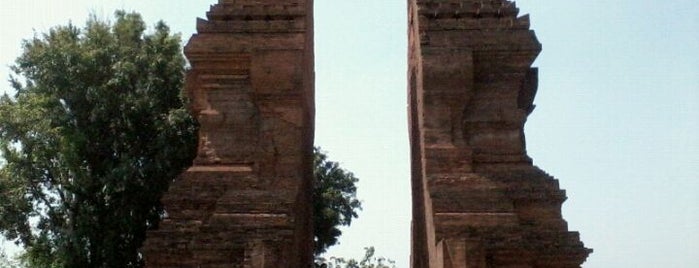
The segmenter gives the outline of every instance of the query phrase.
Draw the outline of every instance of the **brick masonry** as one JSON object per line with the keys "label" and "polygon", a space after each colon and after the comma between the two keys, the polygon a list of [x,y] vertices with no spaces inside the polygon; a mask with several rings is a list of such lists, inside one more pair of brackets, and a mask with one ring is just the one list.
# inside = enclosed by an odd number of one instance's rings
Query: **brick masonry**
{"label": "brick masonry", "polygon": [[198,153],[193,165],[176,180],[162,200],[168,214],[157,230],[150,231],[143,252],[147,267],[210,268],[235,267],[248,268],[309,267],[312,263],[311,192],[314,103],[313,30],[312,0],[220,0],[197,24],[197,32],[184,49],[191,66],[186,77],[186,90],[192,102],[190,109],[200,124]]}
{"label": "brick masonry", "polygon": [[[530,28],[528,16],[519,17],[515,3],[503,0],[409,0],[409,107],[412,169],[413,215],[411,264],[413,268],[578,268],[593,250],[585,248],[577,232],[570,232],[561,214],[561,206],[567,197],[555,179],[533,165],[527,154],[523,129],[527,117],[534,109],[533,102],[537,87],[537,70],[530,67],[542,48]],[[286,267],[310,267],[312,258],[311,190],[314,104],[313,29],[312,0],[220,0],[197,24],[197,32],[184,49],[192,67],[187,74],[186,89],[192,101],[191,111],[200,124],[198,153],[193,166],[181,175],[163,199],[168,214],[157,230],[150,231],[143,252],[147,268],[213,268],[234,267],[257,268]]]}
{"label": "brick masonry", "polygon": [[542,48],[530,27],[528,16],[518,17],[518,10],[513,2],[502,0],[409,0],[409,92],[412,166],[413,216],[411,265],[415,268],[483,268],[490,267],[545,268],[565,268],[580,267],[592,250],[585,248],[576,232],[569,232],[561,213],[561,205],[566,200],[565,192],[559,188],[558,181],[535,166],[527,155],[523,128],[528,115],[534,110],[533,102],[537,87],[537,69],[530,67]]}

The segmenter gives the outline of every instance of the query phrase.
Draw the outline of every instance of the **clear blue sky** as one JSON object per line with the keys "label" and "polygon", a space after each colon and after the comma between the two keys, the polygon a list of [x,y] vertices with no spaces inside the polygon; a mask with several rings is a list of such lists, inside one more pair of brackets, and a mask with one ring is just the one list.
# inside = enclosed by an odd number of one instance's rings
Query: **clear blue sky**
{"label": "clear blue sky", "polygon": [[[536,164],[558,178],[570,197],[563,208],[571,230],[580,230],[584,243],[595,250],[584,267],[699,268],[699,137],[699,11],[699,3],[691,0],[615,0],[559,1],[523,0],[517,2],[523,13],[530,13],[533,26],[544,48],[535,65],[541,69],[537,107],[526,126],[528,149]],[[359,196],[364,202],[364,210],[331,254],[358,257],[364,246],[375,245],[378,253],[398,260],[399,267],[408,268],[410,207],[409,168],[406,105],[406,0],[316,0],[317,143],[360,178]],[[80,26],[91,11],[108,19],[116,8],[139,11],[151,25],[161,18],[186,39],[194,32],[195,18],[203,16],[214,1],[156,0],[78,0],[66,1],[44,0],[3,0],[0,18],[0,77],[8,77],[8,67],[19,54],[21,40],[59,24],[71,21]],[[8,83],[0,83],[0,90],[10,89]]]}

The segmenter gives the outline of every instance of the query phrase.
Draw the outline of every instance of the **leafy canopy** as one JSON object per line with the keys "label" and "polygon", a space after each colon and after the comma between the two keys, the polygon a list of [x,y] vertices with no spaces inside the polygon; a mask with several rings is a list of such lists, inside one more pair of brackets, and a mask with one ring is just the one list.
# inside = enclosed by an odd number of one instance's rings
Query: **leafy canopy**
{"label": "leafy canopy", "polygon": [[146,229],[155,227],[163,212],[160,199],[170,182],[191,162],[195,147],[195,123],[183,107],[181,92],[185,61],[181,53],[180,36],[171,34],[164,23],[158,22],[153,32],[147,34],[144,22],[139,14],[116,11],[113,24],[91,17],[82,30],[72,25],[55,27],[47,33],[24,42],[22,54],[12,68],[16,77],[24,77],[24,83],[15,78],[10,79],[16,93],[13,97],[5,95],[0,98],[0,151],[4,160],[0,169],[0,232],[10,240],[16,240],[27,249],[24,259],[31,267],[137,267],[141,265],[138,250],[145,238]]}
{"label": "leafy canopy", "polygon": [[348,259],[340,257],[331,257],[327,260],[321,258],[317,261],[315,266],[318,268],[396,268],[395,261],[388,259],[384,257],[375,257],[375,247],[365,247],[365,253],[364,257],[360,260],[352,259]]}
{"label": "leafy canopy", "polygon": [[[147,33],[145,24],[139,14],[116,11],[114,23],[103,22],[93,17],[80,29],[72,25],[55,27],[47,33],[24,42],[22,54],[12,68],[16,76],[10,80],[17,94],[0,96],[0,152],[3,158],[0,168],[0,234],[25,246],[24,262],[31,267],[141,267],[142,261],[137,249],[143,244],[147,229],[156,227],[163,213],[163,206],[159,201],[170,182],[192,161],[196,144],[196,124],[183,107],[180,91],[183,85],[184,59],[181,53],[180,36],[171,34],[164,23],[158,22],[153,33]],[[362,205],[356,198],[356,177],[328,159],[320,149],[315,149],[314,215],[316,255],[336,244],[341,232],[338,227],[350,225]],[[23,83],[15,77],[24,77]]]}
{"label": "leafy canopy", "polygon": [[356,188],[355,184],[358,180],[353,173],[341,168],[337,162],[329,161],[326,154],[319,148],[314,148],[314,177],[313,202],[315,246],[315,255],[317,256],[325,252],[328,247],[337,244],[339,236],[343,233],[339,229],[340,226],[349,226],[353,218],[358,218],[357,211],[361,209],[361,203],[356,197]]}

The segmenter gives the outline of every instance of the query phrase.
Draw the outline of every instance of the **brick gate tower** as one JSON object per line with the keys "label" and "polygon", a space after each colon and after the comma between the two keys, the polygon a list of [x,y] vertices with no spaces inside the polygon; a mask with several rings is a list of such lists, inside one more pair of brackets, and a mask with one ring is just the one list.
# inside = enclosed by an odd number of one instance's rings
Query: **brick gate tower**
{"label": "brick gate tower", "polygon": [[314,104],[313,29],[312,0],[219,0],[207,14],[207,19],[198,19],[197,32],[184,49],[191,66],[186,77],[186,88],[191,100],[191,111],[200,125],[198,153],[193,165],[171,186],[163,201],[168,215],[157,230],[149,232],[143,251],[147,268],[217,268],[228,267],[253,268],[310,267],[312,262],[311,193]]}
{"label": "brick gate tower", "polygon": [[578,268],[592,251],[584,247],[577,232],[570,232],[561,214],[561,206],[567,197],[555,179],[533,165],[526,152],[523,128],[527,117],[534,109],[533,101],[537,86],[537,70],[530,67],[542,47],[530,29],[528,16],[518,17],[518,10],[513,2],[502,0],[409,0],[409,93],[411,138],[413,205],[412,248],[411,260],[413,268],[487,268],[494,267],[527,268]]}

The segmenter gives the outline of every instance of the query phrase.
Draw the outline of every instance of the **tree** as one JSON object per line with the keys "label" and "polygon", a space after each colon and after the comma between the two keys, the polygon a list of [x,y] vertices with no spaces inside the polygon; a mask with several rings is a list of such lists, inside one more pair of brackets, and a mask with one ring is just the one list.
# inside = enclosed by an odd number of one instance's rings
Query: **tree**
{"label": "tree", "polygon": [[[185,109],[179,94],[183,85],[184,59],[182,55],[179,35],[172,35],[164,22],[158,22],[153,33],[145,33],[146,27],[139,14],[116,11],[114,23],[100,21],[92,16],[81,30],[71,25],[52,28],[48,33],[24,42],[22,54],[12,68],[16,76],[10,80],[17,93],[12,97],[5,95],[0,99],[0,148],[4,162],[0,168],[0,232],[11,241],[17,239],[26,249],[24,259],[31,267],[137,267],[142,265],[138,250],[144,240],[147,229],[156,226],[163,213],[163,207],[159,201],[170,182],[190,164],[195,152],[196,138],[196,125]],[[23,83],[17,77],[24,77]]]}
{"label": "tree", "polygon": [[395,261],[388,259],[384,257],[375,257],[375,247],[366,247],[364,257],[359,261],[352,259],[347,259],[339,257],[330,257],[329,262],[322,258],[317,261],[316,267],[323,268],[396,268]]}
{"label": "tree", "polygon": [[341,168],[337,162],[329,161],[325,153],[317,146],[314,150],[314,177],[313,202],[315,247],[315,255],[318,256],[327,250],[327,248],[337,243],[339,237],[342,233],[339,229],[340,226],[349,226],[353,218],[358,218],[357,210],[361,209],[361,203],[356,197],[356,188],[355,184],[358,180],[353,173]]}
{"label": "tree", "polygon": [[[180,94],[183,85],[184,61],[178,35],[171,35],[167,26],[159,21],[152,33],[145,33],[146,27],[139,14],[116,11],[114,24],[91,17],[83,28],[79,29],[72,25],[55,27],[47,33],[24,42],[22,54],[11,68],[16,75],[10,79],[16,94],[0,96],[0,152],[3,158],[0,164],[0,234],[21,244],[27,251],[21,258],[29,267],[138,267],[143,264],[138,249],[145,239],[146,230],[156,227],[163,214],[163,207],[159,200],[175,177],[190,164],[196,149],[196,124],[185,109]],[[341,233],[338,227],[350,225],[362,205],[356,198],[356,178],[316,148],[314,199],[316,251],[319,255],[336,242]]]}

